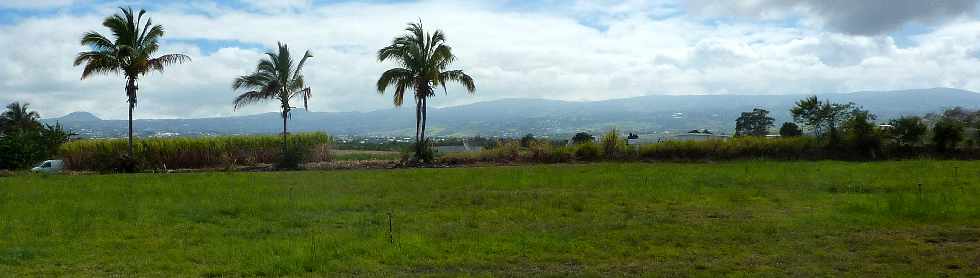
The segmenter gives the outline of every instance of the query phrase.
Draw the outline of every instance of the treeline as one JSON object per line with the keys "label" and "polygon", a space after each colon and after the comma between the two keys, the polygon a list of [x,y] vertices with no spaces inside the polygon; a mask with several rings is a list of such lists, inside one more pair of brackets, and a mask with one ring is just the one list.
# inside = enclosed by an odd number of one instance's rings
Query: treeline
{"label": "treeline", "polygon": [[731,138],[718,137],[702,141],[668,141],[644,145],[627,145],[627,140],[615,128],[598,139],[587,133],[576,134],[569,142],[537,140],[530,135],[518,140],[502,140],[479,152],[445,154],[440,157],[441,162],[449,164],[483,162],[527,162],[550,163],[579,161],[620,160],[694,161],[746,159],[808,160],[827,159],[850,160],[869,160],[927,158],[950,159],[980,159],[980,112],[955,107],[939,114],[929,114],[924,117],[908,116],[879,123],[876,116],[854,103],[836,103],[812,97],[798,101],[790,111],[795,121],[783,123],[777,130],[768,110],[758,109],[743,113],[736,121],[736,135]]}
{"label": "treeline", "polygon": [[[781,137],[809,136],[816,139],[826,158],[866,160],[911,158],[924,157],[974,159],[980,145],[980,135],[977,131],[980,126],[980,111],[973,111],[959,107],[946,110],[940,114],[932,113],[924,117],[914,116],[906,116],[882,122],[876,122],[877,116],[854,103],[836,103],[812,97],[797,102],[790,111],[795,122],[786,122],[778,129]],[[741,137],[767,135],[774,127],[772,118],[768,117],[768,110],[756,109],[751,112],[743,113],[736,123],[736,135]]]}
{"label": "treeline", "polygon": [[68,141],[74,134],[66,130],[60,124],[52,125],[43,124],[39,121],[40,115],[36,112],[29,109],[30,104],[15,102],[8,105],[0,117],[0,169],[13,170],[30,168],[34,164],[49,158],[57,153],[60,145]]}

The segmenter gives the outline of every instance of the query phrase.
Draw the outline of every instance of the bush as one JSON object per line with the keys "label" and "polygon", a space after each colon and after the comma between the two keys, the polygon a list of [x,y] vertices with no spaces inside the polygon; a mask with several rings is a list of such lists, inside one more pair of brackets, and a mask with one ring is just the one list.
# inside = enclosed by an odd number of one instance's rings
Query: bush
{"label": "bush", "polygon": [[523,147],[528,148],[533,142],[537,141],[533,134],[528,134],[523,137],[520,140],[521,147]]}
{"label": "bush", "polygon": [[[265,135],[261,136],[240,136],[161,138],[139,139],[134,141],[134,164],[137,168],[150,169],[190,169],[226,166],[230,164],[239,165],[251,165],[263,163],[276,164],[283,164],[281,137],[274,135]],[[80,140],[63,145],[60,150],[67,168],[75,170],[119,171],[118,159],[127,153],[127,141],[123,139],[111,139],[109,140]],[[327,135],[320,132],[288,135],[289,148],[298,151],[300,156],[291,158],[300,162],[311,161],[324,161],[329,159],[329,145],[332,139]]]}
{"label": "bush", "polygon": [[920,117],[900,117],[902,118],[894,119],[889,123],[894,127],[889,133],[893,136],[896,143],[906,146],[914,146],[919,144],[922,142],[922,138],[926,133],[928,129]]}
{"label": "bush", "polygon": [[604,156],[609,159],[621,159],[626,157],[627,153],[627,149],[626,142],[619,135],[617,129],[612,129],[606,133],[603,137],[601,142]]}
{"label": "bush", "polygon": [[434,162],[435,152],[432,145],[431,140],[427,138],[423,140],[425,141],[413,143],[408,149],[408,150],[402,153],[402,160],[406,162],[413,163],[421,163],[425,164]]}
{"label": "bush", "polygon": [[579,132],[574,135],[572,139],[573,144],[582,144],[592,142],[594,142],[594,138],[591,134],[584,132]]}
{"label": "bush", "polygon": [[788,160],[825,158],[826,154],[821,151],[823,145],[817,139],[810,137],[800,137],[768,139],[763,137],[739,137],[727,140],[687,141],[669,141],[642,146],[638,155],[643,159],[658,160],[689,161],[747,159],[784,159]]}
{"label": "bush", "polygon": [[963,125],[958,121],[948,118],[943,118],[934,125],[932,139],[933,145],[938,153],[947,153],[954,150],[959,142],[962,141],[964,131]]}
{"label": "bush", "polygon": [[552,145],[545,141],[532,141],[528,143],[528,153],[530,161],[543,162],[550,162],[554,159],[552,159],[554,149]]}
{"label": "bush", "polygon": [[853,152],[852,156],[860,158],[867,158],[876,159],[881,150],[881,137],[871,120],[875,117],[868,112],[858,112],[853,114],[851,118],[845,123],[846,138],[848,146]]}
{"label": "bush", "polygon": [[584,161],[594,161],[600,159],[602,154],[602,151],[599,146],[591,142],[581,144],[577,145],[575,152],[576,159]]}
{"label": "bush", "polygon": [[550,158],[550,161],[545,162],[559,163],[568,162],[574,161],[576,154],[576,148],[572,147],[563,146],[561,147],[553,148]]}
{"label": "bush", "polygon": [[21,129],[12,129],[5,132],[0,132],[0,169],[24,169],[29,168],[35,164],[42,161],[53,158],[62,144],[68,141],[70,136],[75,134],[65,130],[59,125],[47,125],[37,124]]}
{"label": "bush", "polygon": [[[305,161],[309,151],[307,149],[300,146],[296,147],[288,146],[285,152],[281,153],[279,161],[276,162],[275,167],[281,170],[296,170],[301,168],[303,162]],[[228,164],[229,163],[225,162],[225,168],[228,168]]]}
{"label": "bush", "polygon": [[784,122],[782,126],[780,127],[779,132],[780,136],[783,137],[795,137],[802,136],[802,131],[798,125],[794,123],[790,122]]}
{"label": "bush", "polygon": [[520,142],[516,141],[506,141],[508,142],[499,141],[494,148],[488,149],[484,151],[488,155],[484,156],[484,161],[515,161],[519,160],[520,156]]}

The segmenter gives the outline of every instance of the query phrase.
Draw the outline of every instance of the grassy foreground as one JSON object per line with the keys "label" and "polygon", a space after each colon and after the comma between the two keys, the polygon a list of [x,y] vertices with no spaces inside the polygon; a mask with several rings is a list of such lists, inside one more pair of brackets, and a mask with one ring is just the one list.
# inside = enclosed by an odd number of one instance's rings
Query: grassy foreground
{"label": "grassy foreground", "polygon": [[[615,275],[686,275],[892,276],[979,275],[980,267],[980,162],[907,161],[867,163],[825,162],[738,162],[715,164],[598,164],[479,168],[260,173],[149,174],[94,176],[20,176],[0,178],[0,272],[15,276],[60,275],[87,276],[319,276],[330,274],[525,276],[554,274]],[[393,232],[388,236],[390,212]]]}

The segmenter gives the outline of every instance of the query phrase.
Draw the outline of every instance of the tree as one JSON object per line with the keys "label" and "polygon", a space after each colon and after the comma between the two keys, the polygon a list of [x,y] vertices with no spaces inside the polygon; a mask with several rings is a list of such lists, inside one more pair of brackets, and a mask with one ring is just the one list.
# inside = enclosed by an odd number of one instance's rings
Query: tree
{"label": "tree", "polygon": [[[290,104],[290,100],[297,98],[302,98],[304,109],[308,109],[308,101],[311,97],[311,89],[306,87],[302,70],[307,60],[312,57],[311,51],[307,50],[298,63],[294,63],[287,45],[279,42],[277,52],[265,52],[268,57],[260,60],[253,73],[235,78],[232,87],[234,91],[247,90],[233,100],[235,110],[247,105],[270,100],[276,100],[280,103],[283,132],[282,130],[282,154],[284,163],[291,163],[288,150],[287,135],[287,121],[293,108]],[[282,166],[293,167],[296,165],[279,165]]]}
{"label": "tree", "polygon": [[750,112],[743,112],[740,117],[736,120],[736,135],[741,136],[764,136],[769,134],[769,130],[773,125],[774,119],[768,116],[769,111],[757,108]]}
{"label": "tree", "polygon": [[947,109],[942,113],[941,117],[951,119],[957,121],[966,126],[969,126],[974,124],[980,122],[980,111],[974,111],[961,107],[952,107],[954,108]]}
{"label": "tree", "polygon": [[26,168],[57,153],[60,145],[68,141],[75,134],[64,129],[60,124],[46,125],[40,123],[38,113],[28,110],[29,105],[15,102],[7,106],[7,110],[0,114],[0,120],[3,124],[4,128],[0,135],[0,169],[17,169]]}
{"label": "tree", "polygon": [[925,125],[920,117],[913,116],[909,117],[899,117],[901,118],[891,120],[889,124],[893,126],[891,132],[897,143],[907,146],[913,146],[922,142],[922,138],[926,133],[929,128]]}
{"label": "tree", "polygon": [[584,132],[580,132],[575,134],[572,138],[573,145],[574,144],[581,144],[590,142],[594,142],[594,138],[591,134]]}
{"label": "tree", "polygon": [[520,143],[522,147],[529,147],[531,144],[532,143],[536,141],[536,139],[534,136],[534,135],[529,133],[520,139]]}
{"label": "tree", "polygon": [[414,94],[416,109],[416,159],[429,157],[423,153],[426,149],[425,133],[427,117],[427,98],[434,96],[434,88],[442,87],[447,94],[446,84],[450,82],[458,83],[464,86],[468,93],[475,93],[475,85],[473,79],[461,70],[446,70],[456,59],[452,52],[451,47],[447,45],[444,33],[440,30],[430,33],[425,32],[421,22],[417,23],[410,23],[406,30],[408,34],[395,38],[390,45],[379,50],[377,54],[379,62],[391,61],[396,62],[400,66],[385,71],[377,81],[377,90],[382,95],[388,87],[394,87],[393,100],[396,107],[402,105],[406,91],[411,90]]}
{"label": "tree", "polygon": [[6,106],[7,110],[0,114],[0,133],[20,129],[32,129],[41,125],[38,121],[40,117],[37,112],[29,110],[29,104],[17,102],[14,102]]}
{"label": "tree", "polygon": [[943,118],[934,124],[933,128],[932,141],[937,151],[942,153],[954,150],[959,142],[962,141],[964,134],[964,128],[962,123],[954,119],[948,118]]}
{"label": "tree", "polygon": [[829,137],[832,146],[839,142],[840,136],[839,127],[855,113],[863,111],[853,103],[842,104],[834,103],[827,101],[820,101],[816,96],[812,96],[797,102],[790,111],[795,122],[799,123],[813,131],[818,135]]}
{"label": "tree", "polygon": [[90,47],[90,51],[79,52],[74,62],[74,66],[85,65],[80,79],[85,79],[95,74],[122,74],[126,80],[126,93],[129,111],[128,152],[129,158],[133,157],[133,112],[137,103],[137,94],[139,78],[155,70],[161,72],[170,65],[179,64],[191,61],[188,56],[181,54],[166,54],[157,57],[153,57],[159,48],[159,41],[165,34],[164,28],[160,25],[153,25],[151,18],[147,17],[144,24],[145,10],[140,10],[137,15],[131,8],[120,8],[121,12],[105,18],[102,24],[112,32],[113,41],[99,33],[92,31],[85,33],[81,39],[81,45]]}
{"label": "tree", "polygon": [[872,114],[866,111],[859,111],[852,114],[852,116],[846,121],[844,125],[847,135],[846,139],[852,150],[861,155],[866,154],[869,158],[873,159],[877,158],[877,154],[880,150],[881,144],[881,139],[875,128],[875,124],[872,122],[876,117]]}
{"label": "tree", "polygon": [[802,131],[797,124],[790,122],[784,122],[782,126],[780,128],[779,133],[781,137],[797,137],[802,135]]}

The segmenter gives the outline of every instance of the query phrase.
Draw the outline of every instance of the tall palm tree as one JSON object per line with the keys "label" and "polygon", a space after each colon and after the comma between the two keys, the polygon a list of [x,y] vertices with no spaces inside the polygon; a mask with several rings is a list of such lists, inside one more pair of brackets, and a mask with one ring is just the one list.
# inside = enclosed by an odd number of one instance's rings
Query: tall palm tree
{"label": "tall palm tree", "polygon": [[0,132],[20,129],[25,130],[38,126],[40,115],[35,111],[29,111],[29,103],[14,102],[6,106],[6,110],[0,115]]}
{"label": "tall palm tree", "polygon": [[379,62],[393,61],[400,65],[384,72],[377,82],[378,93],[383,94],[388,87],[394,87],[393,97],[395,106],[402,106],[406,91],[413,90],[416,108],[416,156],[421,158],[423,149],[422,144],[425,144],[425,132],[427,116],[427,99],[434,95],[434,87],[442,87],[447,92],[446,83],[451,82],[461,83],[470,94],[475,93],[475,86],[472,78],[460,70],[445,70],[456,59],[446,42],[446,38],[442,30],[437,30],[433,33],[425,33],[421,21],[417,23],[410,23],[406,30],[408,34],[395,38],[390,45],[379,50],[377,54]]}
{"label": "tall palm tree", "polygon": [[133,112],[137,102],[138,79],[154,70],[162,72],[167,66],[191,61],[189,56],[181,54],[167,54],[154,57],[155,52],[159,49],[159,41],[165,34],[164,28],[160,25],[153,25],[151,19],[147,17],[144,24],[143,17],[147,11],[141,9],[137,14],[130,8],[120,8],[121,12],[105,18],[102,24],[112,32],[113,40],[97,32],[93,31],[85,33],[81,39],[81,44],[90,47],[90,51],[79,52],[74,62],[74,66],[85,65],[80,79],[85,79],[95,74],[122,74],[127,81],[125,89],[129,108],[129,129],[128,134],[129,144],[128,155],[133,157]]}
{"label": "tall palm tree", "polygon": [[287,154],[287,120],[292,109],[297,108],[290,106],[290,100],[298,97],[303,99],[304,109],[308,109],[308,100],[312,97],[310,88],[306,87],[302,70],[308,58],[313,58],[312,54],[308,49],[298,63],[294,63],[286,44],[278,42],[278,52],[266,52],[268,57],[260,60],[254,73],[241,76],[235,79],[232,86],[234,90],[246,90],[248,91],[236,97],[233,102],[236,110],[246,105],[269,100],[278,100],[280,104],[283,123],[282,141],[283,155]]}

